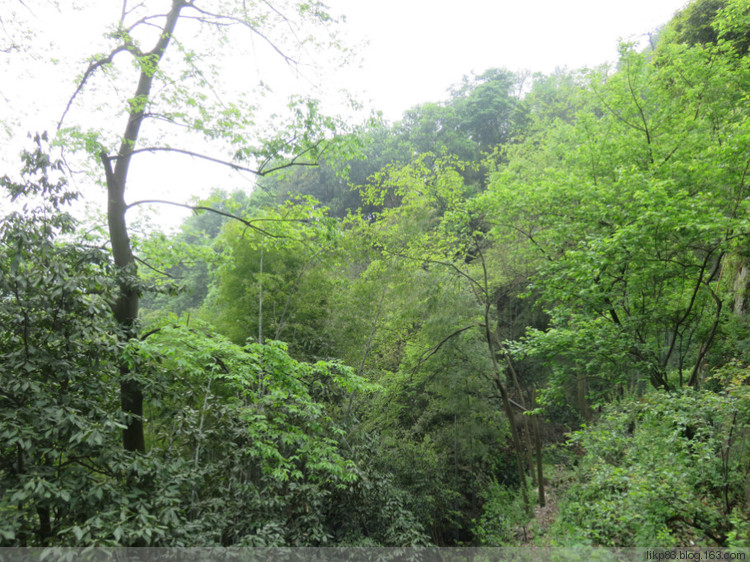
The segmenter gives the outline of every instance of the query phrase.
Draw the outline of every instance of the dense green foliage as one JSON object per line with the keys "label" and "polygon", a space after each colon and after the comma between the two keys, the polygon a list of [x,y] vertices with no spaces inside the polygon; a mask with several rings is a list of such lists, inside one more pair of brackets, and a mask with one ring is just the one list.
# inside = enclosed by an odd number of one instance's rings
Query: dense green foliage
{"label": "dense green foliage", "polygon": [[[665,396],[663,390],[638,400],[629,400],[607,409],[596,426],[576,434],[572,441],[586,451],[577,473],[577,481],[569,491],[556,530],[562,542],[569,544],[588,543],[612,546],[635,546],[645,544],[676,546],[693,543],[743,546],[747,544],[746,488],[749,446],[747,428],[750,403],[747,388],[730,385],[731,391],[724,393],[686,391]],[[745,376],[735,382],[744,384]]]}
{"label": "dense green foliage", "polygon": [[[0,224],[0,545],[468,545],[745,546],[750,543],[750,321],[750,191],[750,58],[747,47],[748,0],[696,0],[674,18],[645,53],[623,44],[617,67],[526,77],[497,69],[464,79],[445,102],[414,107],[396,124],[374,122],[332,144],[299,145],[300,162],[280,135],[253,153],[283,173],[263,176],[253,194],[219,191],[190,205],[196,211],[174,236],[151,232],[132,240],[139,264],[118,264],[68,214],[76,195],[68,191],[62,166],[51,161],[42,137],[25,157],[21,178],[3,177],[2,186],[25,210],[7,215]],[[117,318],[117,305],[128,290],[141,298],[141,314],[127,326]],[[122,447],[120,433],[136,418],[144,422],[145,451]],[[551,525],[534,524],[534,506],[545,502],[545,491],[560,506]],[[119,390],[131,383],[143,394],[143,416],[127,412]],[[300,130],[330,125],[312,105],[296,113]],[[212,135],[245,143],[225,115]],[[238,149],[239,162],[252,158],[249,149]]]}
{"label": "dense green foliage", "polygon": [[[3,295],[2,433],[4,442],[0,464],[2,483],[0,545],[90,544],[111,545],[322,545],[344,541],[349,544],[401,545],[423,543],[425,536],[391,477],[372,464],[377,451],[368,435],[344,437],[354,426],[345,412],[348,396],[377,389],[338,362],[301,363],[288,356],[286,344],[273,341],[236,346],[208,328],[192,329],[168,324],[152,329],[120,348],[110,310],[117,288],[106,256],[97,248],[89,250],[73,237],[75,222],[62,207],[76,195],[65,191],[64,179],[54,183],[51,174],[59,175],[60,163],[52,164],[41,148],[25,156],[24,183],[2,180],[15,198],[42,197],[40,205],[4,218],[2,233]],[[145,414],[152,422],[147,433],[148,455],[123,451],[119,443],[119,431],[126,426],[117,404],[118,361],[129,363],[129,376],[141,379],[149,399]]]}

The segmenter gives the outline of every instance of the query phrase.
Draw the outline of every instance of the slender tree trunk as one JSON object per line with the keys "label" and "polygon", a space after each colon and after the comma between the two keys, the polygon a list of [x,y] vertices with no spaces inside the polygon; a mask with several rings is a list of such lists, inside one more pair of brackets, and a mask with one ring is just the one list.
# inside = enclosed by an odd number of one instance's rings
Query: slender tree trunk
{"label": "slender tree trunk", "polygon": [[40,544],[44,546],[49,545],[49,540],[53,533],[52,531],[50,511],[48,507],[37,506],[37,512],[39,519],[39,536]]}
{"label": "slender tree trunk", "polygon": [[530,506],[527,489],[526,476],[522,454],[522,448],[517,425],[514,418],[507,388],[500,378],[499,366],[494,356],[494,347],[490,342],[490,353],[493,358],[493,364],[495,368],[494,382],[500,392],[504,411],[509,421],[513,443],[514,444],[516,461],[522,496],[526,512],[530,511]]}
{"label": "slender tree trunk", "polygon": [[509,356],[505,354],[506,363],[510,373],[518,399],[518,403],[523,410],[522,415],[523,432],[528,466],[528,470],[532,481],[532,486],[536,486],[536,477],[534,467],[532,435],[530,428],[530,424],[527,416],[523,415],[523,412],[527,411],[523,392],[515,369]]}
{"label": "slender tree trunk", "polygon": [[[534,414],[532,418],[532,423],[534,435],[536,458],[538,489],[538,497],[539,505],[544,507],[546,503],[545,496],[545,488],[543,471],[542,450],[541,438],[539,430],[538,415]],[[536,393],[535,388],[531,387],[530,405],[532,409],[536,410]]]}
{"label": "slender tree trunk", "polygon": [[501,378],[501,371],[497,360],[495,347],[492,338],[488,323],[489,317],[488,305],[485,310],[485,335],[493,365],[494,373],[494,382],[500,393],[504,411],[509,422],[515,453],[517,468],[524,506],[527,512],[531,510],[527,491],[526,478],[526,473],[522,456],[522,450],[518,427],[514,417],[508,390]]}
{"label": "slender tree trunk", "polygon": [[534,466],[533,445],[533,436],[529,421],[525,415],[523,415],[524,436],[525,446],[527,453],[528,470],[531,478],[532,487],[537,485],[536,471]]}
{"label": "slender tree trunk", "polygon": [[[108,193],[108,225],[113,257],[119,276],[119,295],[113,307],[113,314],[121,330],[121,338],[125,341],[135,336],[139,307],[139,294],[136,263],[132,250],[125,215],[127,208],[125,193],[131,157],[139,137],[140,130],[150,96],[155,71],[169,44],[185,0],[174,0],[156,46],[148,53],[133,53],[138,57],[150,61],[143,65],[136,90],[131,102],[131,109],[117,156],[113,157],[102,152],[100,156],[105,173]],[[143,423],[143,395],[140,382],[133,375],[129,366],[123,362],[120,366],[120,377],[121,407],[127,417],[126,427],[123,431],[123,445],[126,450],[145,452],[145,443]]]}
{"label": "slender tree trunk", "polygon": [[578,408],[581,415],[586,423],[590,423],[593,418],[592,412],[588,402],[587,395],[588,390],[587,379],[585,373],[581,372],[577,376],[577,398]]}
{"label": "slender tree trunk", "polygon": [[492,333],[490,329],[490,313],[491,307],[489,295],[488,277],[485,258],[478,243],[476,248],[481,260],[483,272],[483,280],[482,287],[484,295],[484,319],[485,337],[493,367],[494,382],[500,393],[504,411],[508,419],[515,452],[516,461],[523,502],[526,512],[530,514],[531,509],[528,494],[520,436],[518,427],[514,417],[508,390],[501,377],[502,373],[497,358],[497,354]]}
{"label": "slender tree trunk", "polygon": [[734,298],[734,302],[733,311],[736,316],[745,316],[747,306],[748,288],[748,284],[750,269],[744,259],[740,264],[737,272],[735,276],[732,294]]}
{"label": "slender tree trunk", "polygon": [[263,343],[263,268],[264,246],[264,238],[261,233],[260,258],[259,263],[258,288],[259,292],[258,303],[258,343],[262,345]]}

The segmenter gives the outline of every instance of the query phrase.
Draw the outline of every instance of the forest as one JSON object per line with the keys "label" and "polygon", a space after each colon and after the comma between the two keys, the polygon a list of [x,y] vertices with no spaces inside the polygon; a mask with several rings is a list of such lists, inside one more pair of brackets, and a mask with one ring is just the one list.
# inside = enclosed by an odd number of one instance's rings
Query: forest
{"label": "forest", "polygon": [[[622,43],[617,66],[530,75],[497,68],[463,78],[443,102],[415,105],[393,124],[376,116],[355,126],[330,116],[314,99],[294,99],[270,135],[251,134],[256,118],[246,100],[216,100],[207,62],[180,25],[202,26],[202,33],[250,33],[271,44],[281,58],[290,56],[274,34],[291,15],[323,43],[333,20],[320,1],[279,3],[170,0],[162,13],[134,4],[106,34],[110,50],[93,56],[79,74],[57,130],[31,132],[16,169],[4,171],[0,183],[8,204],[0,221],[0,546],[665,546],[748,547],[750,542],[750,0],[694,0],[655,33],[646,47]],[[253,190],[220,184],[202,200],[132,199],[129,166],[145,153],[157,156],[178,151],[257,177]],[[193,213],[172,233],[126,214],[147,205],[188,208]],[[86,217],[70,171],[78,166],[107,198],[106,208]],[[81,118],[107,90],[117,111],[107,126]],[[200,140],[184,146],[168,126]],[[4,56],[13,57],[16,45],[0,44]]]}

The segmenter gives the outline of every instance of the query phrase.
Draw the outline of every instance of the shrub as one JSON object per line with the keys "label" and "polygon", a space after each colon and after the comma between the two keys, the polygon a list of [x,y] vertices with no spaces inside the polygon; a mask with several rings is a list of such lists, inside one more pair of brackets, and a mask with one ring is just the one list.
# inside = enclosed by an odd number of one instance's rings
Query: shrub
{"label": "shrub", "polygon": [[735,386],[721,393],[688,390],[677,393],[656,392],[645,397],[611,406],[597,424],[575,433],[570,442],[579,445],[586,451],[578,467],[577,482],[567,492],[554,533],[561,543],[584,543],[607,546],[687,546],[693,543],[708,546],[726,546],[747,528],[748,501],[746,491],[750,461],[750,410],[745,387]]}

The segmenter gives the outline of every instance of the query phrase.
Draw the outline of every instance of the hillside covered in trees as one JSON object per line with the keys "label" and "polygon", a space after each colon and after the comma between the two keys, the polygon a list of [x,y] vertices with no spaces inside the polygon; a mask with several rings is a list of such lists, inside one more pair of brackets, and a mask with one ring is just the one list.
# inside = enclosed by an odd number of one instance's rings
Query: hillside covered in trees
{"label": "hillside covered in trees", "polygon": [[[393,125],[376,118],[357,128],[331,120],[312,100],[297,100],[289,120],[261,144],[245,134],[254,119],[241,104],[214,103],[189,45],[179,41],[178,19],[187,17],[213,30],[232,20],[254,34],[280,12],[214,14],[195,1],[173,0],[169,13],[157,16],[124,11],[109,53],[91,60],[74,98],[121,55],[133,58],[118,91],[132,86],[120,107],[121,132],[96,132],[62,120],[57,132],[37,135],[17,170],[0,180],[16,207],[0,223],[0,546],[569,546],[749,546],[750,534],[750,5],[747,0],[694,0],[661,29],[646,50],[623,44],[616,67],[527,76],[496,68],[463,79],[444,102],[415,106]],[[176,202],[195,211],[174,234],[129,227],[125,211],[145,203],[128,198],[128,163],[141,151],[175,151],[151,121],[187,128],[229,155],[221,163],[259,176],[252,193],[221,184],[206,201]],[[71,153],[84,160],[109,197],[105,216],[76,219],[77,194],[68,184]],[[311,27],[331,23],[321,4],[291,3]],[[160,26],[151,49],[138,34],[141,25]]]}

